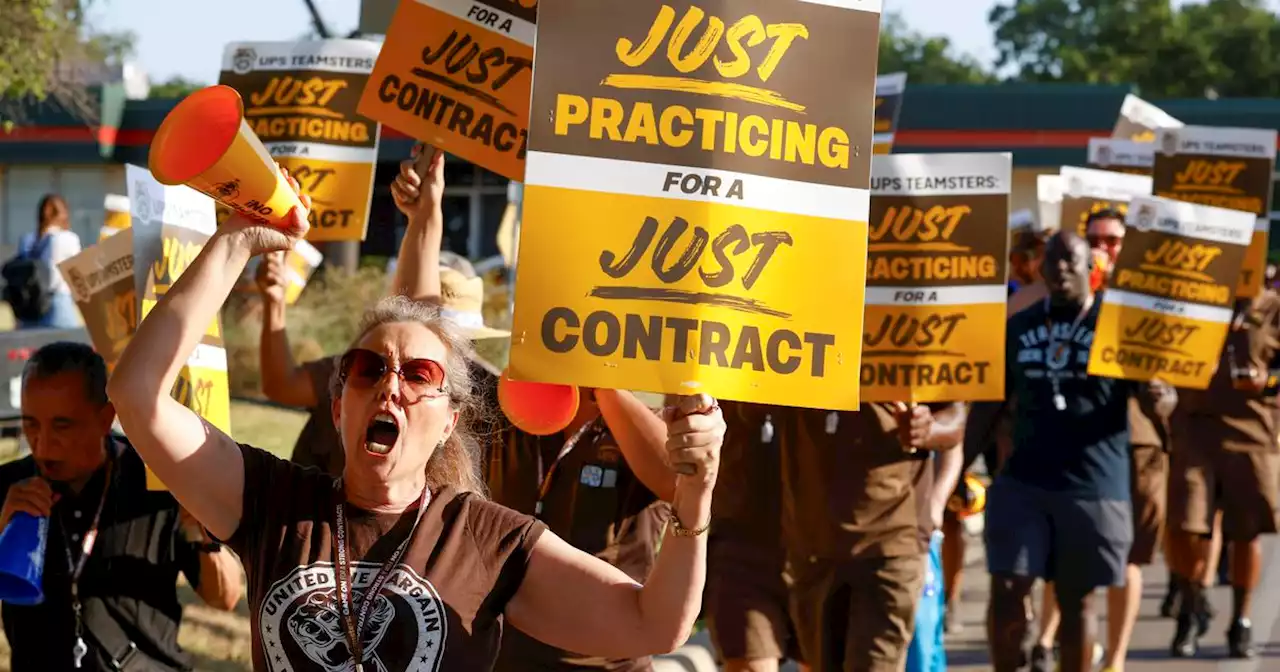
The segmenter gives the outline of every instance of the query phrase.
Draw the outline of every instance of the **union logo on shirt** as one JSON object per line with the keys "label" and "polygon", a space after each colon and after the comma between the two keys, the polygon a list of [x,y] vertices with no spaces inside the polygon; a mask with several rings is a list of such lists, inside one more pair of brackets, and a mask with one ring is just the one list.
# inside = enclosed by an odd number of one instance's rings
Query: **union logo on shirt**
{"label": "union logo on shirt", "polygon": [[[330,672],[350,672],[355,666],[348,646],[338,605],[332,562],[320,562],[297,568],[271,586],[260,609],[258,623],[267,669],[272,672],[321,669]],[[364,669],[373,672],[407,671],[438,672],[446,640],[447,626],[444,605],[433,585],[409,567],[400,564],[391,574],[368,613],[363,644],[365,654]],[[352,568],[353,601],[359,606],[380,567],[376,563],[356,562]]]}

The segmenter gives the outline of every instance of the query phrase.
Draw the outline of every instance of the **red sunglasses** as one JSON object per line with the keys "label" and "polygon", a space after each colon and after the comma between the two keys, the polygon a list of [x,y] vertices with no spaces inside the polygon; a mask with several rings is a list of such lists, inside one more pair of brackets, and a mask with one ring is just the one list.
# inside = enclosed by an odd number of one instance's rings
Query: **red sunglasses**
{"label": "red sunglasses", "polygon": [[376,386],[388,372],[398,375],[407,393],[406,399],[410,404],[424,397],[435,398],[447,394],[445,369],[440,363],[430,359],[420,358],[404,361],[397,369],[383,355],[367,349],[355,348],[344,354],[340,361],[340,378],[343,383],[366,389]]}

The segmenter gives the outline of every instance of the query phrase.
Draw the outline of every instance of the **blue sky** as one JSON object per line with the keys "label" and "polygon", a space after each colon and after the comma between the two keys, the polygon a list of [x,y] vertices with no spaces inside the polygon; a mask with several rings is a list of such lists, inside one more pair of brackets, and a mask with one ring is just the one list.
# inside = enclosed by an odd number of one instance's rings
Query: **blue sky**
{"label": "blue sky", "polygon": [[[217,0],[213,2],[185,0],[96,0],[95,19],[103,29],[131,29],[139,35],[138,58],[155,83],[177,74],[206,84],[216,81],[220,56],[225,43],[243,40],[286,40],[300,36],[308,30],[310,22],[303,0]],[[995,0],[884,0],[886,11],[900,12],[912,27],[927,34],[947,35],[963,51],[989,63],[995,56],[986,17]],[[358,20],[360,0],[315,0],[333,32],[341,34],[354,28]],[[1280,0],[1268,0],[1274,8],[1280,9]]]}

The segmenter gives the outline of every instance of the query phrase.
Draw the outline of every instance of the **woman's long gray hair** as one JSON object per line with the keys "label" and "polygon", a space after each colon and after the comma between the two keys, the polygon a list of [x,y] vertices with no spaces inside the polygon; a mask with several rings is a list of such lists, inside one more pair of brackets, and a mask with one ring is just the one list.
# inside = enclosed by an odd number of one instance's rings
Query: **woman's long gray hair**
{"label": "woman's long gray hair", "polygon": [[[437,305],[398,295],[382,299],[363,316],[358,333],[352,344],[357,343],[372,330],[385,324],[402,323],[418,323],[431,330],[444,344],[448,353],[444,365],[448,383],[450,406],[459,413],[457,422],[449,438],[435,450],[427,466],[427,484],[434,492],[446,486],[487,497],[487,488],[481,472],[481,447],[474,432],[476,426],[483,423],[483,412],[475,398],[474,385],[470,375],[469,364],[473,351],[469,340],[461,335],[454,324],[442,316]],[[339,399],[342,393],[342,382],[338,371],[330,382],[333,399]]]}

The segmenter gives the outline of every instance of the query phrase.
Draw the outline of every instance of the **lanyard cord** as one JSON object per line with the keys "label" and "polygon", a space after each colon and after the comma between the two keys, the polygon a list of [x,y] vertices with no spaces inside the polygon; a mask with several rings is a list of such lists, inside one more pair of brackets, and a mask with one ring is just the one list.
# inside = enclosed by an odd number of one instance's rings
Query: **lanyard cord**
{"label": "lanyard cord", "polygon": [[590,421],[583,424],[572,436],[567,439],[557,454],[549,469],[545,468],[541,448],[537,450],[537,463],[539,484],[537,501],[535,505],[535,515],[540,515],[542,511],[543,501],[549,493],[552,484],[558,467],[565,457],[567,457],[586,434],[600,425],[603,416],[598,416]]}

